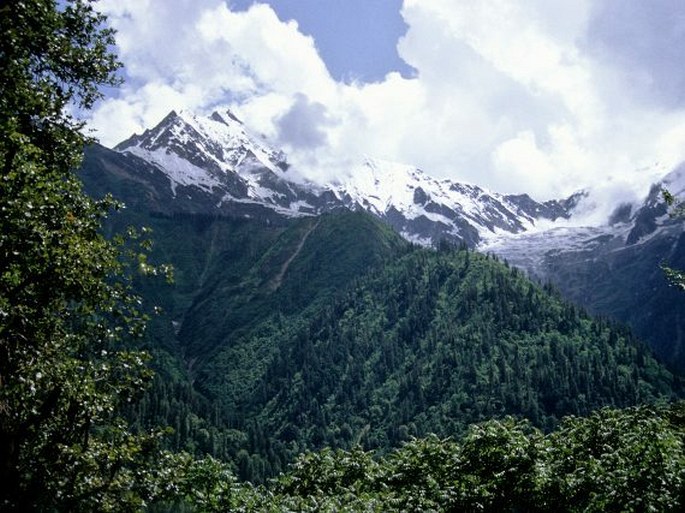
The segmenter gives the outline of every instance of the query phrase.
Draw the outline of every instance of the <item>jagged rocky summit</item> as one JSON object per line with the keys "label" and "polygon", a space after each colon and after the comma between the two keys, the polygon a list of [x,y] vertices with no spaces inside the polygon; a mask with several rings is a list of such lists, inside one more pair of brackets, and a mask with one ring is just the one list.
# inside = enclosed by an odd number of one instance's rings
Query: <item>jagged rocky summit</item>
{"label": "jagged rocky summit", "polygon": [[581,196],[577,194],[563,201],[537,202],[527,195],[504,195],[488,191],[478,186],[432,177],[415,167],[368,158],[354,167],[336,183],[315,184],[304,182],[291,173],[285,153],[269,146],[262,138],[251,133],[232,112],[215,112],[209,117],[173,111],[155,127],[122,142],[114,148],[117,152],[143,161],[153,174],[162,174],[170,209],[188,209],[245,216],[290,217],[315,215],[338,208],[367,211],[387,222],[407,239],[425,245],[437,244],[441,240],[475,246],[483,240],[500,233],[518,234],[531,230],[540,220],[568,219]]}

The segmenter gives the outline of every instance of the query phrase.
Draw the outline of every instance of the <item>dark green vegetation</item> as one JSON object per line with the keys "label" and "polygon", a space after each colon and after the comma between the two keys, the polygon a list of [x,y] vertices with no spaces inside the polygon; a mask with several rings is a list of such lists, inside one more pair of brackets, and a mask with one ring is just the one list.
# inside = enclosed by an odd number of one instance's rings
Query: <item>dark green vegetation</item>
{"label": "dark green vegetation", "polygon": [[[232,300],[217,293],[199,299],[189,310],[178,335],[191,360],[194,388],[217,409],[215,424],[231,429],[232,437],[226,453],[214,453],[237,462],[241,477],[258,479],[283,469],[282,465],[304,449],[327,446],[346,447],[359,443],[368,448],[390,449],[409,437],[435,433],[444,437],[461,433],[469,423],[507,414],[525,415],[540,427],[551,428],[563,414],[585,414],[602,405],[630,405],[674,396],[674,379],[626,331],[595,320],[524,278],[519,272],[484,256],[465,251],[432,251],[409,247],[391,261],[365,275],[349,274],[350,283],[334,298],[312,296],[306,285],[313,277],[298,274],[294,259],[282,285],[285,302],[278,301],[279,291],[271,291],[269,274],[260,280],[266,290],[243,292],[243,300]],[[360,217],[351,214],[322,219],[316,229]],[[238,290],[263,266],[260,260],[235,286]],[[297,258],[316,251],[314,231]],[[208,351],[201,343],[215,341]],[[296,234],[310,229],[298,227]]]}
{"label": "dark green vegetation", "polygon": [[[449,247],[436,251],[412,247],[367,214],[344,212],[276,224],[262,220],[211,218],[201,214],[160,213],[136,207],[118,216],[120,221],[141,223],[153,227],[156,258],[175,264],[175,287],[148,287],[143,294],[164,306],[165,313],[153,322],[147,348],[155,354],[160,377],[133,414],[140,425],[171,425],[175,430],[169,446],[232,461],[240,478],[258,481],[278,473],[303,450],[328,447],[389,450],[414,436],[460,436],[471,423],[511,414],[525,417],[544,430],[552,429],[564,414],[584,415],[602,406],[625,406],[678,396],[680,385],[625,329],[597,320],[561,300],[551,289],[531,283],[519,271],[485,255]],[[122,194],[137,189],[129,185],[141,177],[127,167],[127,158],[96,148],[86,161],[86,183],[97,175],[103,189]],[[144,205],[135,195],[129,203]]]}
{"label": "dark green vegetation", "polygon": [[[375,448],[391,448],[409,436],[422,436],[431,432],[444,436],[462,432],[468,423],[510,413],[524,415],[539,426],[551,428],[563,414],[584,414],[602,405],[628,405],[671,395],[673,380],[628,334],[592,319],[522,277],[517,271],[469,251],[436,252],[416,249],[376,272],[355,282],[345,295],[316,315],[298,321],[299,328],[277,330],[280,352],[249,396],[228,402],[228,410],[242,412],[245,418],[255,411],[263,430],[296,449],[306,446],[363,444]],[[236,389],[223,377],[231,374],[215,367],[206,379],[214,396],[226,401],[228,390]],[[227,359],[228,369],[237,369],[239,362]]]}
{"label": "dark green vegetation", "polygon": [[550,253],[545,257],[544,274],[552,280],[564,296],[577,304],[584,305],[591,313],[598,313],[629,324],[633,332],[648,343],[659,359],[680,374],[685,373],[685,299],[679,286],[669,286],[669,279],[662,269],[665,264],[675,273],[685,267],[685,238],[677,225],[670,234],[662,234],[643,243],[616,247],[615,241],[608,241],[606,246],[596,251]]}
{"label": "dark green vegetation", "polygon": [[[492,258],[448,248],[437,253],[412,247],[369,216],[347,212],[300,220],[210,218],[188,198],[182,211],[169,210],[153,185],[160,173],[133,160],[94,147],[83,173],[94,196],[110,190],[130,206],[102,227],[112,200],[90,200],[72,172],[87,141],[80,124],[65,113],[73,107],[87,109],[98,98],[97,85],[116,83],[111,34],[87,0],[33,0],[0,6],[0,373],[0,509],[4,511],[169,511],[398,510],[680,511],[683,505],[683,405],[650,410],[605,410],[588,418],[564,420],[555,433],[544,435],[529,423],[506,418],[469,428],[468,423],[510,413],[529,416],[537,427],[550,428],[564,413],[588,413],[601,405],[625,405],[676,397],[681,385],[624,331],[593,320]],[[257,480],[273,475],[305,450],[333,446],[300,457],[292,468],[267,487],[240,483],[235,474]],[[156,260],[175,264],[176,286],[147,278],[164,270],[149,264]],[[140,302],[163,308],[144,335]],[[145,393],[151,376],[143,349],[150,351],[158,374]],[[125,231],[126,224],[152,226],[154,246],[145,231]],[[457,443],[432,437],[400,443],[430,433],[464,438]],[[168,425],[175,430],[166,437],[156,429]],[[378,448],[377,460],[363,450]]]}
{"label": "dark green vegetation", "polygon": [[[500,513],[521,511],[558,513],[573,512],[681,512],[685,506],[685,405],[680,403],[668,408],[634,408],[623,410],[603,409],[585,418],[570,417],[563,419],[557,430],[546,435],[525,422],[507,418],[471,426],[461,439],[440,439],[434,436],[413,440],[381,457],[358,448],[347,451],[326,449],[300,456],[288,472],[266,486],[255,487],[239,483],[225,466],[206,460],[194,468],[183,488],[187,501],[175,503],[179,511],[221,512],[226,511],[264,512],[298,511],[307,512],[368,512],[439,511]],[[183,507],[189,502],[194,503],[196,509]]]}
{"label": "dark green vegetation", "polygon": [[143,353],[127,350],[118,343],[123,337],[134,336],[140,325],[136,299],[127,287],[120,251],[100,234],[100,223],[112,201],[94,202],[82,192],[81,184],[72,171],[79,161],[86,140],[80,123],[64,112],[70,107],[88,109],[99,96],[98,86],[116,83],[117,59],[107,51],[113,40],[111,31],[102,28],[103,20],[87,1],[65,0],[58,7],[51,1],[3,2],[0,8],[0,333],[0,507],[4,511],[83,511],[135,508],[154,487],[153,461],[156,433],[132,434],[119,413],[121,406],[136,396],[150,376]]}

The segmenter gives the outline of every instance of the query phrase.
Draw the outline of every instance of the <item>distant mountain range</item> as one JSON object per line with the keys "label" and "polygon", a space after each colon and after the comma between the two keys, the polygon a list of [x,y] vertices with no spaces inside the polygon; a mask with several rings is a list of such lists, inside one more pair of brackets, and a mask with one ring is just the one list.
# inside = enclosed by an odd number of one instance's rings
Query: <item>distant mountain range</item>
{"label": "distant mountain range", "polygon": [[582,195],[577,194],[563,201],[538,202],[526,195],[504,195],[488,191],[480,187],[444,179],[439,180],[414,167],[367,158],[334,183],[318,184],[304,182],[289,170],[286,155],[250,133],[241,121],[231,112],[216,112],[207,118],[184,112],[172,112],[155,127],[118,144],[115,151],[142,159],[162,173],[168,181],[158,192],[167,194],[169,208],[184,209],[187,197],[199,198],[207,210],[217,213],[243,211],[244,215],[253,215],[255,211],[289,217],[315,215],[341,207],[367,211],[387,222],[408,240],[429,246],[443,240],[453,243],[463,242],[472,247],[494,233],[522,233],[534,227],[539,220],[567,219]]}
{"label": "distant mountain range", "polygon": [[[193,214],[258,219],[274,224],[342,209],[369,212],[391,226],[407,240],[426,246],[438,246],[442,241],[497,254],[541,281],[554,283],[566,297],[596,313],[627,323],[654,348],[660,358],[680,369],[685,369],[685,300],[667,283],[659,266],[665,262],[685,268],[685,243],[682,219],[671,218],[660,191],[664,186],[677,195],[685,191],[685,168],[678,168],[652,187],[641,206],[618,202],[607,222],[599,226],[580,226],[575,209],[588,193],[582,191],[562,200],[539,202],[526,195],[502,195],[474,185],[434,178],[416,167],[367,158],[333,183],[316,184],[302,180],[290,167],[285,154],[254,134],[231,112],[216,112],[208,117],[172,112],[156,126],[117,145],[112,152],[101,147],[90,148],[87,157],[137,189],[133,195],[124,195],[128,204],[139,202],[149,211],[165,215]],[[90,177],[91,188],[96,186],[97,177]]]}
{"label": "distant mountain range", "polygon": [[172,111],[157,126],[123,141],[114,148],[117,152],[144,160],[151,174],[158,174],[155,193],[166,198],[160,208],[186,212],[190,207],[187,200],[192,198],[193,208],[216,214],[229,213],[233,214],[296,217],[316,215],[339,208],[367,211],[388,223],[407,239],[422,245],[435,246],[442,240],[510,255],[535,275],[541,272],[534,259],[515,255],[532,246],[539,249],[542,240],[554,250],[586,248],[609,236],[631,245],[681,224],[679,220],[665,218],[666,206],[658,191],[664,184],[676,194],[685,190],[685,172],[677,169],[653,188],[642,205],[618,204],[604,226],[580,227],[573,216],[575,208],[588,193],[581,191],[565,199],[539,202],[526,195],[504,195],[470,184],[435,178],[416,167],[369,158],[352,167],[346,175],[324,184],[307,182],[291,171],[285,154],[254,134],[231,112],[215,112],[208,118],[185,112],[177,113]]}

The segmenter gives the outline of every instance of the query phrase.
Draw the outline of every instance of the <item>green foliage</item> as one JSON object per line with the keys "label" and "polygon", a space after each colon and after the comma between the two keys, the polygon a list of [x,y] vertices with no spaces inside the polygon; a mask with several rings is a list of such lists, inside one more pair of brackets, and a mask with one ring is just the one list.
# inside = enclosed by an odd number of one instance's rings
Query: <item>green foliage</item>
{"label": "green foliage", "polygon": [[[78,164],[86,138],[81,130],[83,125],[66,111],[89,108],[100,95],[97,87],[117,83],[115,72],[119,64],[107,48],[113,43],[111,31],[102,27],[103,19],[87,0],[4,2],[0,11],[0,286],[0,509],[14,511],[136,511],[155,494],[157,444],[161,433],[132,435],[119,415],[121,405],[134,400],[151,377],[145,353],[127,350],[119,341],[140,333],[145,317],[139,312],[139,299],[130,293],[119,249],[100,234],[101,221],[114,204],[109,198],[97,203],[86,196],[72,170]],[[133,262],[136,272],[154,271],[144,258]]]}
{"label": "green foliage", "polygon": [[[510,414],[523,415],[540,428],[551,429],[564,414],[585,414],[604,405],[630,405],[673,396],[678,389],[677,379],[656,363],[647,350],[624,331],[592,318],[524,278],[519,272],[481,255],[465,251],[434,252],[416,249],[354,282],[338,299],[303,314],[264,325],[214,358],[201,384],[210,388],[223,410],[231,412],[230,426],[246,433],[247,450],[254,463],[265,457],[275,470],[304,449],[325,447],[351,447],[360,442],[365,448],[387,450],[412,437],[434,433],[441,437],[462,434],[470,423]],[[261,463],[240,468],[241,476],[252,479],[260,477]],[[235,358],[239,347],[250,347],[243,359]]]}
{"label": "green foliage", "polygon": [[671,209],[670,215],[674,217],[682,217],[685,213],[685,205],[683,205],[681,201],[668,190],[666,189],[662,189],[662,196],[667,205],[672,208]]}
{"label": "green foliage", "polygon": [[[232,461],[243,477],[274,475],[282,468],[278,458],[254,456],[248,436],[256,442],[262,436],[255,430],[234,429],[234,419],[242,417],[241,411],[212,400],[215,390],[207,392],[208,376],[217,371],[226,381],[218,393],[237,402],[250,397],[276,355],[278,331],[282,329],[290,332],[312,313],[316,313],[352,281],[369,269],[375,268],[406,249],[407,243],[369,216],[352,213],[325,216],[321,219],[298,219],[282,225],[265,225],[259,221],[184,215],[148,215],[139,209],[127,209],[108,221],[108,229],[115,232],[128,224],[152,225],[155,241],[152,251],[153,259],[174,262],[175,281],[173,288],[151,280],[135,283],[141,295],[163,308],[162,314],[152,319],[142,346],[153,355],[157,376],[150,391],[128,411],[136,426],[143,428],[166,424],[175,430],[167,440],[168,448],[212,455]],[[293,255],[306,232],[310,232],[296,258],[289,263],[278,287],[273,287],[274,279]],[[95,174],[88,161],[87,183],[92,183]],[[122,190],[122,184],[114,181],[114,192]],[[324,257],[327,252],[337,254],[335,259]]]}
{"label": "green foliage", "polygon": [[665,513],[682,511],[685,503],[685,404],[681,402],[656,408],[602,409],[585,418],[571,417],[563,419],[556,431],[545,436],[528,422],[508,418],[472,425],[460,440],[442,439],[435,436],[410,440],[388,454],[372,454],[357,447],[347,451],[326,449],[301,455],[286,472],[266,485],[256,487],[238,482],[229,468],[213,459],[195,461],[183,455],[172,457],[167,468],[176,475],[175,482],[180,483],[175,503],[164,503],[164,511],[197,512],[242,511],[360,512],[449,511],[495,513],[524,511],[533,513],[628,512],[658,511]]}
{"label": "green foliage", "polygon": [[685,290],[685,273],[681,270],[671,268],[666,265],[662,265],[662,269],[668,280],[671,284],[677,287],[682,290]]}
{"label": "green foliage", "polygon": [[[185,217],[153,218],[159,257],[174,262],[178,280],[174,289],[147,290],[146,296],[161,300],[167,312],[154,322],[149,349],[165,347],[170,357],[157,360],[161,377],[134,410],[137,426],[169,425],[175,429],[168,446],[200,455],[209,454],[229,462],[240,478],[259,482],[282,471],[302,451],[326,447],[391,450],[410,438],[435,433],[441,437],[462,435],[470,423],[512,414],[528,417],[539,428],[550,430],[564,414],[586,414],[604,405],[632,405],[678,394],[678,380],[657,364],[646,349],[623,329],[592,318],[493,258],[449,247],[436,252],[401,245],[365,215],[341,214],[295,221],[280,227],[260,227],[259,222]],[[290,262],[279,288],[270,285],[309,231],[298,256]],[[171,328],[172,320],[182,325],[177,336]],[[174,261],[174,256],[194,253]],[[336,259],[322,257],[330,251]]]}
{"label": "green foliage", "polygon": [[288,473],[282,477],[278,483],[277,491],[282,494],[305,496],[334,494],[344,489],[351,495],[362,494],[369,490],[364,488],[364,484],[375,480],[380,471],[380,467],[372,458],[370,453],[357,447],[348,452],[326,448],[317,453],[307,453],[300,455],[290,468]]}
{"label": "green foliage", "polygon": [[0,91],[2,118],[0,129],[0,143],[7,154],[3,160],[4,170],[9,171],[15,154],[23,143],[17,136],[26,137],[41,153],[41,160],[49,167],[53,165],[68,171],[78,163],[85,138],[81,130],[83,124],[67,112],[67,108],[88,109],[101,97],[99,86],[119,83],[115,73],[120,64],[108,48],[114,44],[113,31],[103,27],[104,17],[93,9],[92,0],[69,0],[58,3],[54,0],[5,2],[0,9]]}
{"label": "green foliage", "polygon": [[[620,512],[636,511],[676,511],[683,498],[685,471],[683,424],[677,425],[662,409],[658,414],[651,408],[643,407],[624,412],[606,409],[594,413],[586,419],[569,418],[562,423],[558,432],[550,435],[550,447],[548,455],[547,472],[556,478],[550,478],[551,495],[563,504],[570,505],[572,511]],[[682,411],[683,404],[679,403],[672,412]]]}
{"label": "green foliage", "polygon": [[683,402],[668,407],[654,408],[603,409],[586,418],[567,418],[562,421],[557,431],[545,436],[527,423],[510,418],[473,425],[459,442],[435,437],[411,440],[386,456],[374,459],[371,454],[355,449],[350,452],[325,450],[304,455],[270,487],[254,490],[263,497],[263,510],[330,511],[374,511],[557,512],[603,511],[630,512],[644,511],[677,512],[685,506],[685,426],[682,421]]}

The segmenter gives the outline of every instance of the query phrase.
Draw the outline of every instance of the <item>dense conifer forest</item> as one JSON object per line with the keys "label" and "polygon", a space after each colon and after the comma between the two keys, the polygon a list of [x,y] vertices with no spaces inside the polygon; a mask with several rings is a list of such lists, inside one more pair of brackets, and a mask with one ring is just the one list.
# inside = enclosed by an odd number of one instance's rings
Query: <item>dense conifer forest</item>
{"label": "dense conifer forest", "polygon": [[[327,447],[350,448],[356,445],[385,452],[412,438],[432,433],[441,437],[462,435],[471,423],[513,414],[528,419],[537,427],[549,432],[565,414],[585,415],[602,406],[624,406],[673,399],[681,394],[680,380],[655,362],[648,349],[623,328],[592,317],[561,299],[550,287],[532,283],[521,272],[490,256],[447,246],[438,251],[398,244],[384,263],[367,273],[349,272],[338,294],[317,297],[312,290],[245,292],[245,282],[265,266],[259,259],[234,287],[244,296],[209,295],[189,310],[194,328],[185,331],[199,338],[180,339],[193,351],[192,385],[160,379],[136,409],[136,418],[141,424],[174,426],[174,446],[234,461],[240,477],[258,482],[279,472],[302,450]],[[316,221],[322,230],[331,223],[342,237],[344,229],[359,233],[361,214],[341,214]],[[283,287],[316,281],[308,264],[306,278],[291,268]],[[214,304],[222,305],[227,324],[217,323]],[[206,339],[216,341],[208,354],[200,344]],[[317,253],[316,236],[310,235],[312,248],[301,251]],[[245,324],[235,324],[246,309]],[[267,272],[260,283],[271,282]],[[288,300],[277,299],[281,291]]]}

